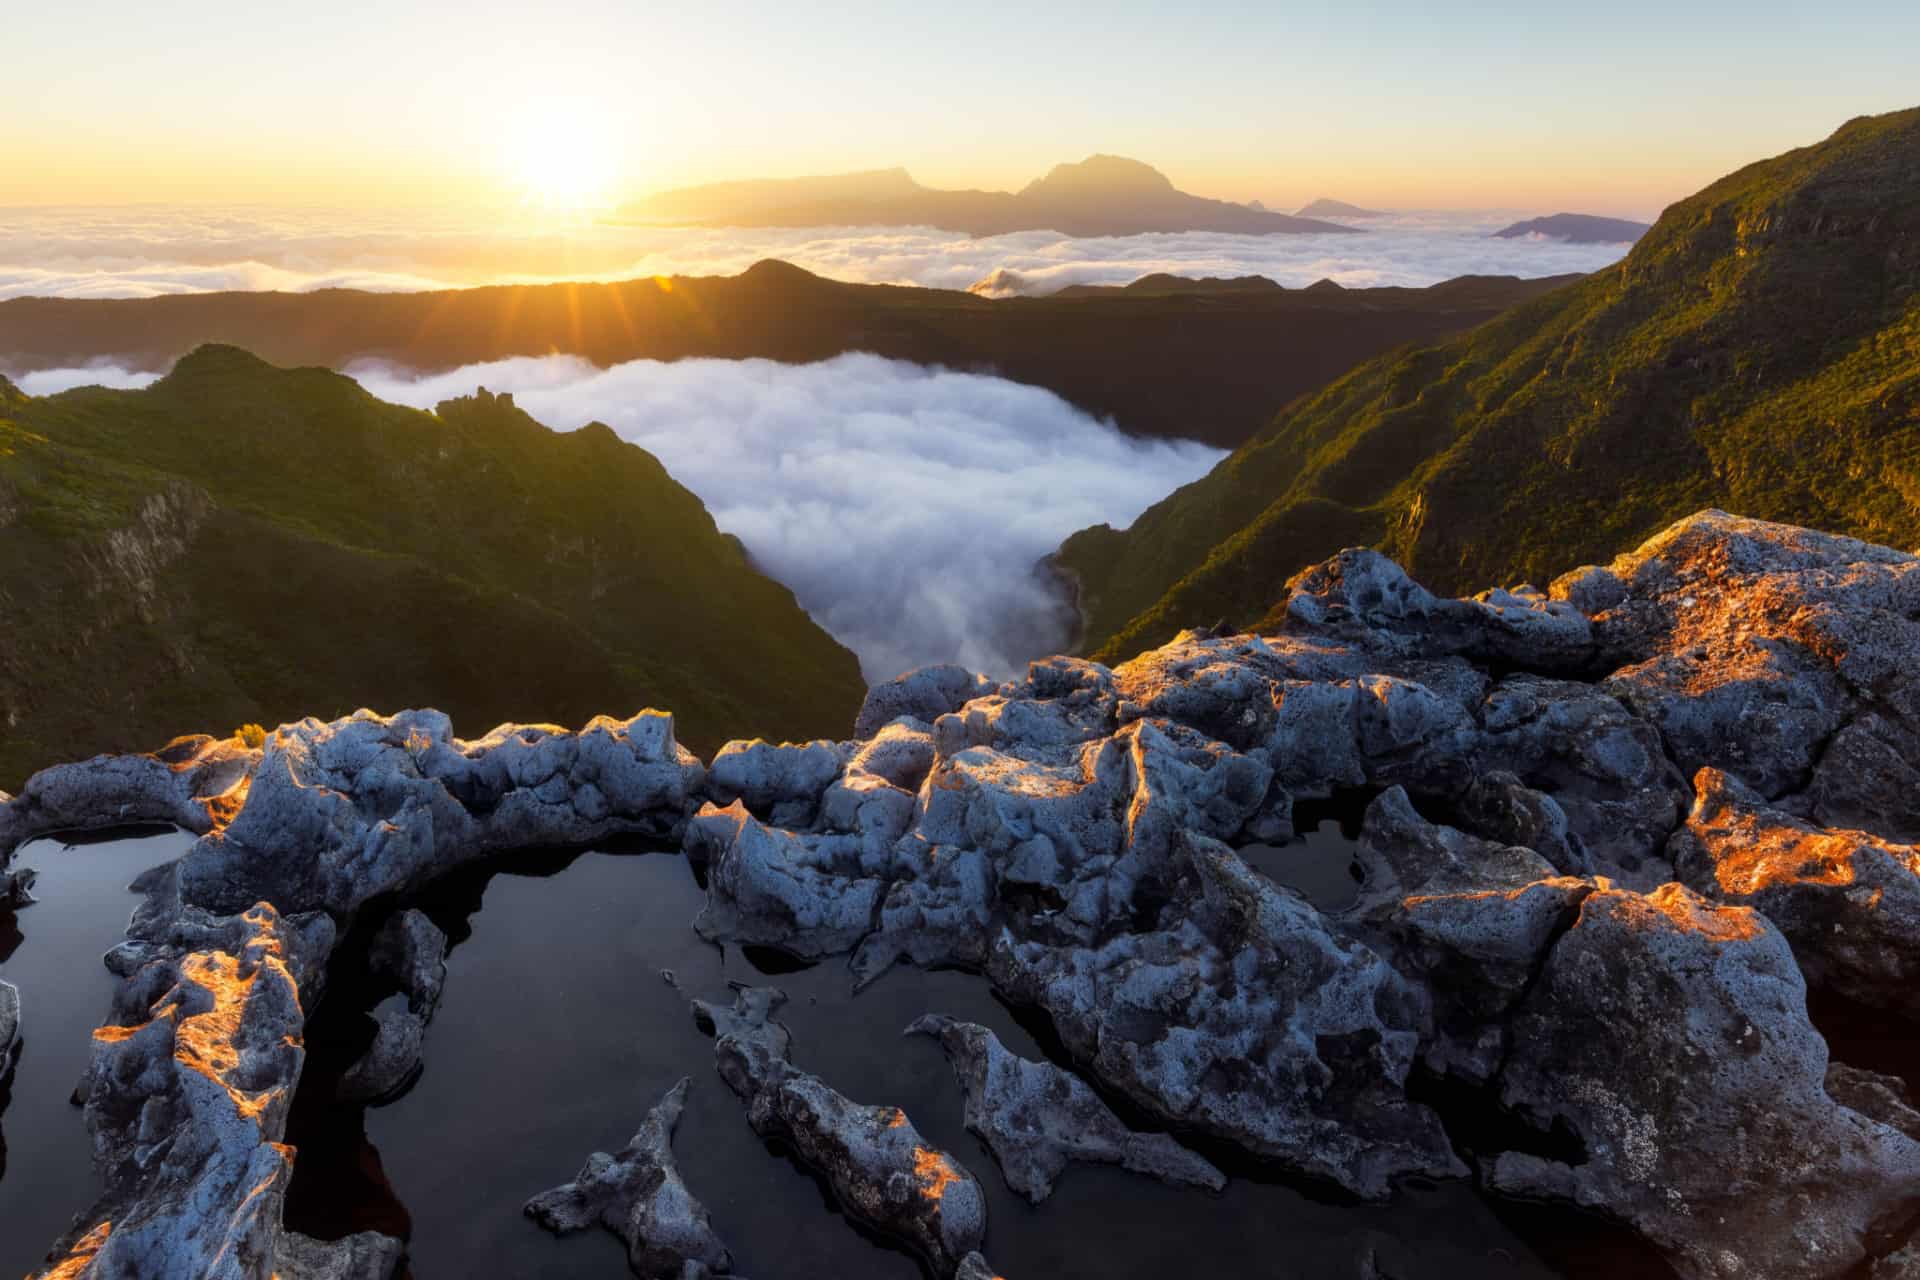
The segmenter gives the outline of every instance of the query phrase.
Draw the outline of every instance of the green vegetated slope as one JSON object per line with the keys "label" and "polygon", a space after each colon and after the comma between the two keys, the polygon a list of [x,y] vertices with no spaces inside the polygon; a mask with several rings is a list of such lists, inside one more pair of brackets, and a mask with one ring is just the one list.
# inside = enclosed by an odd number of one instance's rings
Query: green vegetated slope
{"label": "green vegetated slope", "polygon": [[168,376],[142,392],[89,388],[33,399],[0,380],[0,613],[8,641],[0,651],[0,787],[13,788],[35,767],[104,750],[152,749],[177,733],[373,708],[437,705],[469,736],[509,719],[579,723],[597,713],[628,714],[650,704],[675,711],[683,741],[707,751],[731,735],[801,738],[845,732],[865,690],[855,657],[810,621],[786,588],[755,570],[741,548],[653,456],[598,426],[552,433],[499,396],[462,397],[427,413],[378,401],[349,379],[320,369],[278,369],[234,347],[207,346],[182,359]]}
{"label": "green vegetated slope", "polygon": [[1457,592],[1547,578],[1632,545],[1672,520],[1706,505],[1829,529],[1909,548],[1920,542],[1920,109],[1848,122],[1827,141],[1746,167],[1670,208],[1621,264],[1509,311],[1464,336],[1376,358],[1286,410],[1207,476],[1167,497],[1123,532],[1099,526],[1073,535],[1056,558],[1079,579],[1087,650],[1120,659],[1189,625],[1258,620],[1296,570],[1349,544],[1379,545],[1434,589]]}

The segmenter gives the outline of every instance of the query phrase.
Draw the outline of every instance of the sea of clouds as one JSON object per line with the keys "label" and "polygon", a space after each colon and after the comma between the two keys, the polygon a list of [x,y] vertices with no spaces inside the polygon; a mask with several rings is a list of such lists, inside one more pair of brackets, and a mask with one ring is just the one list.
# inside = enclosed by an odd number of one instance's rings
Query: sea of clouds
{"label": "sea of clouds", "polygon": [[[757,360],[635,361],[603,369],[574,356],[507,359],[430,375],[370,362],[347,370],[376,397],[425,409],[483,387],[513,394],[517,404],[549,427],[569,431],[599,420],[650,452],[706,504],[720,528],[739,537],[761,569],[789,587],[815,620],[859,656],[866,678],[877,682],[924,663],[955,662],[1002,677],[1016,674],[1031,657],[1062,650],[1071,642],[1075,619],[1060,584],[1035,568],[1070,533],[1095,523],[1127,526],[1145,507],[1212,468],[1224,452],[1195,442],[1132,439],[1046,390],[993,377],[851,354],[804,366]],[[84,385],[141,388],[161,376],[100,361],[87,367],[38,370],[13,379],[28,394],[47,395]]]}
{"label": "sea of clouds", "polygon": [[853,354],[801,367],[760,360],[635,361],[603,370],[575,357],[513,358],[429,376],[367,364],[349,370],[375,396],[424,408],[479,387],[512,392],[518,405],[554,429],[570,430],[597,420],[659,457],[674,477],[701,497],[721,528],[740,537],[761,569],[790,587],[815,620],[858,655],[869,680],[883,680],[920,664],[950,661],[1005,677],[1033,656],[1059,650],[1071,640],[1072,615],[1057,586],[1034,572],[1035,564],[1075,530],[1101,521],[1124,526],[1149,504],[1208,470],[1223,453],[1197,443],[1133,440],[1044,390],[1000,379]]}
{"label": "sea of clouds", "polygon": [[857,227],[738,229],[647,227],[538,219],[515,211],[491,215],[444,211],[357,212],[326,209],[205,209],[137,206],[104,208],[0,208],[0,296],[135,297],[222,290],[309,290],[334,287],[400,291],[500,283],[624,279],[657,274],[733,274],[769,256],[842,280],[965,289],[993,276],[988,292],[1044,293],[1074,284],[1124,284],[1154,271],[1193,276],[1260,274],[1293,288],[1327,277],[1350,287],[1384,285],[1422,286],[1464,274],[1543,276],[1595,270],[1622,257],[1626,245],[1573,245],[1541,238],[1491,240],[1490,233],[1526,215],[1510,212],[1405,214],[1358,223],[1368,234],[1248,235],[1190,233],[1080,238],[1039,231],[977,238],[925,228]]}
{"label": "sea of clouds", "polygon": [[[576,358],[514,359],[430,376],[368,364],[348,370],[379,397],[425,407],[481,386],[509,392],[542,423],[566,431],[597,419],[656,455],[828,630],[858,653],[870,680],[929,662],[952,661],[1002,675],[1070,640],[1072,619],[1058,587],[1032,570],[1068,533],[1094,523],[1128,524],[1149,504],[1208,470],[1222,454],[1198,443],[1132,440],[1046,391],[988,376],[950,372],[856,354],[802,367],[763,361],[638,361],[603,370]],[[1078,239],[1042,231],[976,239],[924,228],[705,229],[551,224],[516,215],[275,209],[201,210],[159,207],[0,209],[0,296],[132,297],[215,290],[416,289],[525,281],[619,279],[656,274],[732,274],[771,256],[838,279],[1043,294],[1073,284],[1123,284],[1155,271],[1192,276],[1262,274],[1291,287],[1328,277],[1348,286],[1424,285],[1468,273],[1538,276],[1595,270],[1617,259],[1626,247],[1488,238],[1515,213],[1401,215],[1366,222],[1367,234],[1245,236],[1202,233]],[[138,388],[156,377],[103,360],[82,368],[36,370],[14,379],[28,394],[50,394],[84,384]]]}

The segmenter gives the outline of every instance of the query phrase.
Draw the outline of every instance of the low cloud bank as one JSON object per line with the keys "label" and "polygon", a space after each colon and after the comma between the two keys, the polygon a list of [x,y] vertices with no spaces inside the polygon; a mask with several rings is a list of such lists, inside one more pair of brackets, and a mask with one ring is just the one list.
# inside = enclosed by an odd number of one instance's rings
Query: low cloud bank
{"label": "low cloud bank", "polygon": [[116,389],[137,389],[149,385],[161,376],[158,372],[133,370],[108,362],[97,362],[85,366],[32,370],[11,379],[17,387],[28,395],[41,396],[54,394],[82,386],[101,386]]}
{"label": "low cloud bank", "polygon": [[1264,275],[1293,288],[1327,277],[1347,286],[1422,286],[1464,274],[1542,276],[1595,270],[1622,257],[1624,245],[1573,245],[1546,239],[1491,240],[1490,233],[1526,215],[1513,211],[1402,215],[1366,221],[1367,236],[1188,233],[1075,239],[1044,231],[978,238],[924,228],[685,228],[573,225],[442,211],[239,210],[132,208],[10,210],[0,231],[0,296],[138,297],[223,290],[306,291],[334,287],[392,291],[562,280],[617,280],[657,274],[735,274],[762,258],[777,257],[835,279],[965,289],[1000,271],[1023,292],[1045,293],[1074,284],[1125,284],[1145,274]]}
{"label": "low cloud bank", "polygon": [[675,478],[701,496],[721,528],[738,535],[764,570],[789,586],[817,621],[858,654],[869,680],[883,680],[914,666],[948,660],[1003,676],[1070,640],[1071,614],[1058,590],[1031,571],[1069,532],[1096,523],[1127,524],[1149,504],[1208,470],[1224,454],[1200,444],[1131,440],[1044,390],[988,376],[957,373],[856,354],[802,367],[759,360],[636,361],[603,370],[573,357],[524,358],[474,365],[432,377],[370,364],[349,370],[375,396],[423,407],[484,387],[513,393],[518,404],[548,426],[569,431],[596,419],[659,457]]}

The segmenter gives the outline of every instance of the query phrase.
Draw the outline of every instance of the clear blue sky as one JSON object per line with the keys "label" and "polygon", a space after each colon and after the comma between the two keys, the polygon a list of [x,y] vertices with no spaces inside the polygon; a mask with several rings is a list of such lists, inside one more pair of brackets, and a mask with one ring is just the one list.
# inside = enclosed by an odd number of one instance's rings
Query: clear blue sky
{"label": "clear blue sky", "polygon": [[360,201],[497,198],[529,183],[613,196],[695,181],[903,165],[936,185],[1017,186],[1056,162],[1106,150],[1151,161],[1189,190],[1286,206],[1322,194],[1382,205],[1557,207],[1646,214],[1744,162],[1822,137],[1848,117],[1920,104],[1920,4],[1641,3],[1359,4],[705,4],[578,0],[555,3],[338,3],[289,7],[234,1],[71,0],[11,9],[0,93],[0,204],[141,199]]}

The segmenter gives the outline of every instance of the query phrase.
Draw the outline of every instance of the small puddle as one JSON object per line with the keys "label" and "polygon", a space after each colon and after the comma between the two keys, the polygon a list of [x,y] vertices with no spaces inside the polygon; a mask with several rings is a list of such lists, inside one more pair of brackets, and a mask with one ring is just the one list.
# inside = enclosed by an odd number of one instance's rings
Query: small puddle
{"label": "small puddle", "polygon": [[1045,1018],[1004,1006],[980,976],[898,967],[856,998],[842,958],[802,968],[780,954],[705,945],[689,927],[704,898],[686,862],[675,854],[591,854],[513,859],[454,875],[416,901],[453,940],[444,997],[427,1035],[425,1071],[401,1097],[374,1108],[327,1103],[332,1080],[367,1040],[366,1014],[385,994],[336,970],[327,1007],[309,1029],[309,1069],[290,1138],[300,1150],[288,1224],[325,1238],[372,1226],[410,1236],[412,1274],[422,1280],[481,1274],[530,1278],[625,1273],[623,1245],[602,1231],[556,1240],[521,1215],[527,1197],[571,1179],[589,1151],[618,1151],[661,1095],[684,1074],[694,1081],[674,1145],[683,1176],[708,1206],[741,1274],[772,1279],[836,1275],[911,1280],[922,1272],[914,1258],[838,1217],[830,1192],[773,1144],[758,1139],[713,1067],[712,1045],[660,971],[671,968],[685,992],[724,1001],[728,980],[783,987],[795,1061],[858,1102],[903,1106],[924,1136],[962,1159],[981,1180],[989,1205],[988,1258],[1006,1275],[1066,1280],[1183,1274],[1272,1274],[1278,1258],[1289,1276],[1350,1279],[1370,1252],[1398,1280],[1472,1275],[1490,1280],[1541,1280],[1557,1274],[1468,1182],[1410,1186],[1385,1205],[1364,1205],[1267,1176],[1243,1161],[1223,1194],[1176,1188],[1107,1168],[1075,1166],[1037,1210],[1008,1191],[989,1153],[963,1128],[961,1091],[935,1041],[900,1034],[921,1013],[940,1012],[989,1025],[1015,1054],[1042,1059],[1054,1046]]}
{"label": "small puddle", "polygon": [[1296,834],[1293,840],[1281,845],[1253,843],[1235,850],[1246,863],[1276,883],[1300,891],[1319,911],[1336,912],[1354,904],[1361,886],[1360,870],[1355,857],[1368,796],[1296,804],[1293,816]]}
{"label": "small puddle", "polygon": [[0,1275],[20,1276],[40,1268],[52,1243],[102,1190],[91,1168],[91,1147],[81,1111],[70,1099],[89,1062],[92,1030],[106,1020],[118,981],[102,964],[102,954],[121,941],[137,900],[126,888],[143,871],[184,855],[194,838],[184,832],[151,830],[35,840],[20,847],[10,865],[36,870],[35,903],[21,909],[0,908],[0,977],[20,989],[22,1051],[9,1089],[0,1089]]}

